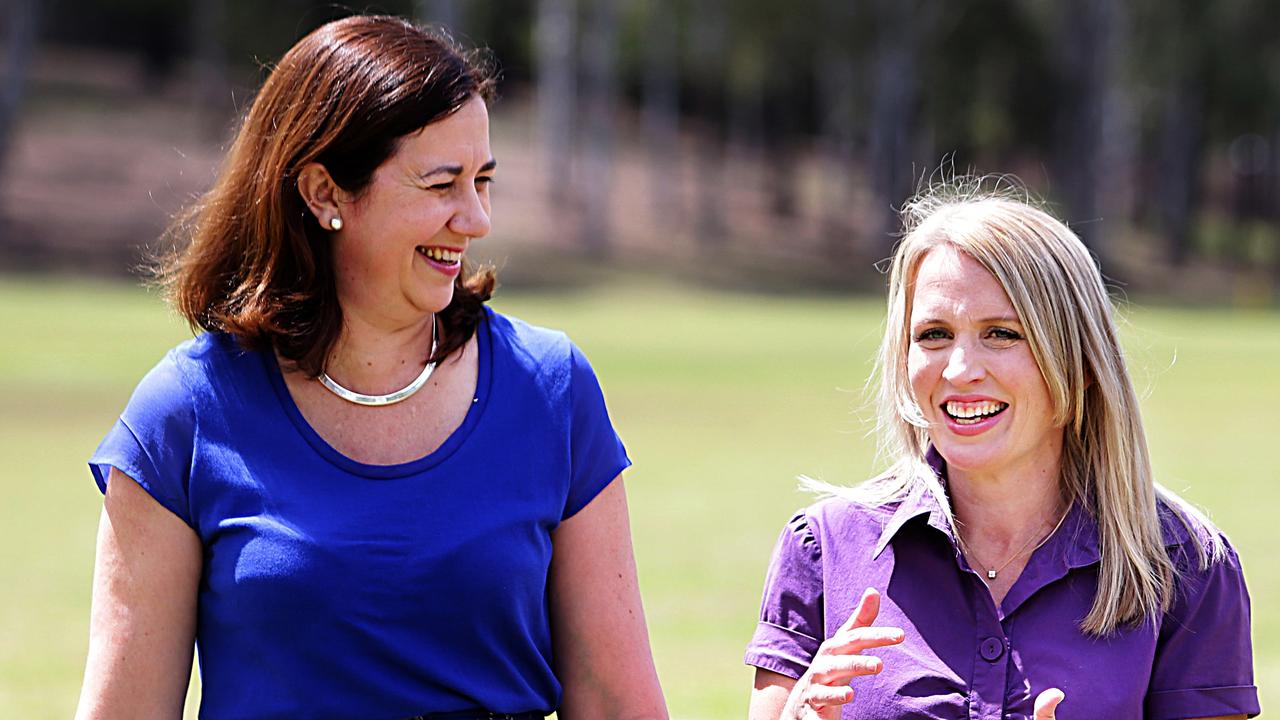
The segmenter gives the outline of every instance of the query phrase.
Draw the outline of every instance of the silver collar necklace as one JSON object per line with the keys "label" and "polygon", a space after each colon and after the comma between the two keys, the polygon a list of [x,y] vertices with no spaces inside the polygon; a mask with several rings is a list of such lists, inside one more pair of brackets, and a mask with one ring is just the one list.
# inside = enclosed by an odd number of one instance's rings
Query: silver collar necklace
{"label": "silver collar necklace", "polygon": [[[368,395],[350,390],[337,383],[323,370],[319,377],[320,383],[339,398],[358,405],[378,407],[396,404],[416,394],[427,382],[438,364],[434,360],[427,363],[420,375],[403,388],[384,395]],[[437,349],[437,327],[436,316],[432,314],[432,325],[431,357],[435,356]]]}

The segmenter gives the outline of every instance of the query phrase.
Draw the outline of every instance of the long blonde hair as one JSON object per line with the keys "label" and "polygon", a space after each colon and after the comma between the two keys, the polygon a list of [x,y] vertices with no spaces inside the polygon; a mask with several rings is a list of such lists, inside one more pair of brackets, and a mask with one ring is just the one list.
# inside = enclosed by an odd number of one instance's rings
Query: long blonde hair
{"label": "long blonde hair", "polygon": [[[1068,499],[1081,502],[1097,521],[1101,554],[1097,592],[1091,609],[1080,625],[1082,631],[1099,637],[1155,617],[1170,607],[1176,572],[1165,546],[1157,507],[1160,500],[1177,508],[1183,523],[1207,526],[1206,518],[1154,481],[1136,393],[1125,364],[1113,314],[1115,310],[1095,261],[1078,237],[1064,224],[1034,205],[1026,194],[1002,179],[961,178],[930,188],[909,201],[903,209],[904,233],[890,266],[886,328],[872,381],[878,381],[878,425],[882,452],[893,464],[887,473],[840,494],[874,505],[903,499],[912,488],[923,483],[954,523],[941,483],[923,461],[928,447],[927,423],[912,394],[906,367],[912,284],[921,259],[933,248],[947,244],[971,256],[998,280],[1017,312],[1053,403],[1056,423],[1065,427],[1060,484]],[[1203,565],[1220,559],[1225,549],[1217,533],[1193,532]]]}

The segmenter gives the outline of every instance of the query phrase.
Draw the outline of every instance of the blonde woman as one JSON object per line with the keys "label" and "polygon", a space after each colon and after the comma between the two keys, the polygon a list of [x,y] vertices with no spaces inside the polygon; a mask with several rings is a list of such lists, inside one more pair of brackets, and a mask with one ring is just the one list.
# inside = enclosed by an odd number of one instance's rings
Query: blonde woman
{"label": "blonde woman", "polygon": [[1218,529],[1153,480],[1137,399],[1123,359],[1108,295],[1091,255],[1066,225],[1016,197],[980,192],[981,182],[970,181],[927,193],[906,206],[906,234],[892,261],[886,330],[878,362],[883,437],[896,462],[888,473],[851,490],[839,491],[795,515],[783,530],[767,576],[760,621],[745,658],[757,671],[750,709],[751,720],[818,718],[1243,718],[1260,712],[1252,672],[1249,600],[1237,556]]}

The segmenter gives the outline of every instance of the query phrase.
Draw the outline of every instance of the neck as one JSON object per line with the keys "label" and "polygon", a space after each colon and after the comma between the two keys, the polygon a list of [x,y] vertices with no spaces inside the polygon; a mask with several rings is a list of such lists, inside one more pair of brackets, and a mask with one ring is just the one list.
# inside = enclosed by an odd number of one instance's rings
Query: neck
{"label": "neck", "polygon": [[344,328],[327,359],[325,372],[345,387],[368,394],[382,394],[400,389],[422,372],[431,349],[433,315],[427,315],[409,323],[390,323],[373,321],[356,313],[344,313]]}
{"label": "neck", "polygon": [[1046,532],[1059,521],[1066,509],[1060,481],[1060,452],[1054,452],[1025,465],[992,473],[970,472],[957,468],[948,467],[948,486],[953,512],[965,541],[972,545],[981,544],[1002,553],[1026,542],[1027,538],[1041,530]]}

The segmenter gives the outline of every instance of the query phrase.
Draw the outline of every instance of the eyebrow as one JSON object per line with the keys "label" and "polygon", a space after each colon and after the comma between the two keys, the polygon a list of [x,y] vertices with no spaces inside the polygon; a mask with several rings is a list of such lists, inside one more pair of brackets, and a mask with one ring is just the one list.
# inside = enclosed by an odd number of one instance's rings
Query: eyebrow
{"label": "eyebrow", "polygon": [[[1021,324],[1021,320],[1016,316],[995,316],[978,320],[978,324]],[[950,323],[947,320],[938,318],[929,318],[912,324],[915,325],[932,325],[936,324],[945,325]]]}
{"label": "eyebrow", "polygon": [[[463,174],[463,167],[460,165],[440,165],[435,168],[420,174],[420,177],[428,177],[436,174],[445,173],[456,176]],[[497,165],[496,159],[492,158],[479,168],[478,172],[485,172],[494,170]]]}

